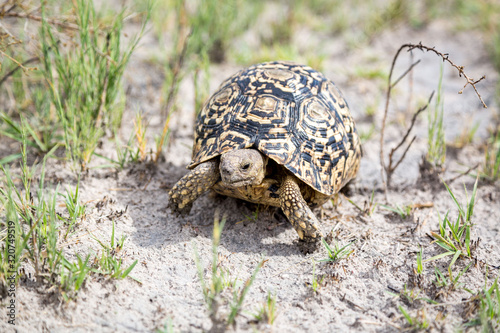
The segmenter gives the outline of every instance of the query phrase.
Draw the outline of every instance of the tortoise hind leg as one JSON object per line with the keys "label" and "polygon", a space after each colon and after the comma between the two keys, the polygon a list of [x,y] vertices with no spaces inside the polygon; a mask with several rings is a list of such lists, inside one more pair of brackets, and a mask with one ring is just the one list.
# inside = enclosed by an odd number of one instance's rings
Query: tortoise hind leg
{"label": "tortoise hind leg", "polygon": [[207,191],[219,180],[220,176],[217,160],[210,160],[197,166],[181,178],[168,193],[169,197],[168,207],[174,212],[181,215],[187,215],[191,209],[193,202],[200,196]]}
{"label": "tortoise hind leg", "polygon": [[312,242],[319,241],[323,235],[319,227],[319,222],[303,198],[296,178],[290,175],[287,175],[280,188],[279,193],[280,205],[284,213],[297,232],[301,240]]}

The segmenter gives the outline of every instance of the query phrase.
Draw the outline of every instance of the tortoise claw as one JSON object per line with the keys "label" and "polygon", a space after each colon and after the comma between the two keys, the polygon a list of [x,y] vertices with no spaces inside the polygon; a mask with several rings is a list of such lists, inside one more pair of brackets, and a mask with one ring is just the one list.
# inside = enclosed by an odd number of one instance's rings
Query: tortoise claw
{"label": "tortoise claw", "polygon": [[320,247],[321,241],[321,237],[312,237],[304,236],[304,238],[298,240],[298,246],[300,251],[304,254],[308,254],[316,252]]}
{"label": "tortoise claw", "polygon": [[182,208],[181,208],[172,201],[169,201],[167,208],[171,210],[172,214],[173,212],[176,217],[186,217],[190,212],[192,207],[192,203],[186,205]]}

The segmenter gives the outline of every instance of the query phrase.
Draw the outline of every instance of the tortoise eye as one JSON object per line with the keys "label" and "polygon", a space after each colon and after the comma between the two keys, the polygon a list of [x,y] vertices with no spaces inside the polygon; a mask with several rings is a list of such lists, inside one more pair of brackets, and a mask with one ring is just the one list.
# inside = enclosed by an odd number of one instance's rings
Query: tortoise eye
{"label": "tortoise eye", "polygon": [[241,169],[244,170],[248,170],[250,167],[250,163],[244,163],[246,164],[242,164]]}

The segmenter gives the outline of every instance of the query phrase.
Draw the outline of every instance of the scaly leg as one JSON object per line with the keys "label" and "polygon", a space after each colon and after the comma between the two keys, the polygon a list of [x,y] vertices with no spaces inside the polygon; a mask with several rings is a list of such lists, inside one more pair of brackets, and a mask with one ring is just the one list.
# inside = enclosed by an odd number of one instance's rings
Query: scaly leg
{"label": "scaly leg", "polygon": [[168,207],[174,212],[181,215],[187,215],[191,209],[193,202],[200,196],[207,191],[220,179],[219,166],[218,160],[210,160],[197,166],[191,170],[179,180],[169,192],[169,200]]}
{"label": "scaly leg", "polygon": [[297,232],[301,240],[312,242],[316,242],[323,236],[319,226],[319,222],[303,198],[301,194],[299,186],[295,177],[288,175],[281,185],[279,192],[280,205],[284,213]]}

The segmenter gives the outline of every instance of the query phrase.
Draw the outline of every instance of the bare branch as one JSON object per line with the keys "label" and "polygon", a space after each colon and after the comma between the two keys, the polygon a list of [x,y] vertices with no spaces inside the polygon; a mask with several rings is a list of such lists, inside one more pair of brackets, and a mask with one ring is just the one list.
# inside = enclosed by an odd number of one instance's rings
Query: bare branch
{"label": "bare branch", "polygon": [[384,155],[384,137],[386,122],[391,94],[393,86],[391,84],[393,74],[396,61],[400,53],[407,45],[406,43],[399,48],[394,57],[392,61],[391,67],[388,79],[388,87],[386,95],[386,100],[383,117],[381,130],[380,141],[380,152],[381,174],[381,179],[383,183],[384,187],[384,191],[387,200],[387,182],[386,178],[387,174],[385,174],[386,170]]}
{"label": "bare branch", "polygon": [[409,48],[408,52],[414,49],[419,49],[424,51],[432,52],[439,56],[445,61],[449,63],[452,67],[456,68],[460,77],[464,77],[467,81],[464,87],[457,93],[461,94],[467,85],[471,85],[475,91],[475,92],[482,104],[485,109],[487,106],[483,100],[476,87],[476,84],[486,78],[484,74],[479,80],[475,80],[467,75],[464,71],[464,66],[460,66],[456,65],[453,61],[449,59],[449,54],[445,53],[438,52],[434,47],[428,47],[424,45],[420,42],[419,44],[405,44],[405,46]]}
{"label": "bare branch", "polygon": [[416,111],[412,118],[410,126],[407,131],[406,133],[400,142],[396,147],[391,150],[390,156],[390,160],[392,160],[392,156],[395,151],[401,147],[408,137],[416,121],[417,116],[422,112],[426,110],[432,99],[434,94],[434,90],[430,96],[427,103]]}
{"label": "bare branch", "polygon": [[393,83],[392,78],[396,61],[403,49],[407,48],[409,52],[415,49],[432,52],[442,58],[443,62],[447,62],[458,71],[459,77],[464,77],[466,80],[465,86],[457,93],[461,94],[468,85],[472,86],[482,104],[485,108],[487,107],[476,87],[476,84],[486,78],[483,75],[480,79],[475,80],[467,75],[464,71],[464,67],[456,65],[449,57],[448,53],[442,53],[438,51],[433,47],[423,46],[421,42],[418,44],[410,44],[410,43],[401,45],[393,58],[387,85],[386,101],[383,115],[380,140],[380,152],[381,178],[383,182],[384,190],[387,199],[387,189],[390,184],[392,174],[394,171],[400,164],[404,158],[409,148],[413,142],[414,138],[406,148],[401,158],[393,165],[393,160],[392,160],[394,152],[402,146],[407,139],[413,127],[418,115],[427,108],[433,96],[434,92],[431,95],[427,104],[419,109],[413,116],[411,124],[402,140],[396,147],[392,149],[389,155],[389,165],[386,167],[384,155],[384,137],[388,111],[392,89],[420,62],[420,60],[414,63]]}
{"label": "bare branch", "polygon": [[35,70],[38,68],[34,67],[24,67],[28,64],[36,61],[40,59],[38,57],[34,57],[27,60],[15,67],[3,76],[0,80],[0,86],[11,76],[19,69],[22,68],[24,71],[29,70]]}
{"label": "bare branch", "polygon": [[411,72],[413,68],[421,62],[420,58],[419,60],[413,63],[398,79],[392,84],[391,88],[392,88],[398,84],[400,80],[404,78],[407,74]]}
{"label": "bare branch", "polygon": [[[392,174],[395,170],[398,167],[405,157],[411,145],[412,145],[416,138],[416,136],[414,136],[408,145],[400,158],[397,162],[395,166],[391,168],[388,168],[388,174]],[[390,162],[390,166],[392,163],[392,159]],[[390,177],[387,178],[390,180]],[[390,183],[387,184],[390,185]]]}
{"label": "bare branch", "polygon": [[480,165],[480,163],[479,163],[474,166],[470,167],[469,169],[464,172],[460,173],[454,177],[449,179],[445,181],[444,182],[449,185],[456,180],[461,177],[467,175],[472,171],[479,167]]}
{"label": "bare branch", "polygon": [[[79,30],[79,26],[76,24],[68,22],[60,21],[55,19],[50,18],[45,20],[52,25],[58,26],[65,29],[74,30]],[[14,12],[12,13],[6,13],[5,12],[4,17],[24,18],[40,22],[44,19],[40,16],[26,13],[18,13]],[[94,32],[93,28],[89,27],[90,32]]]}

